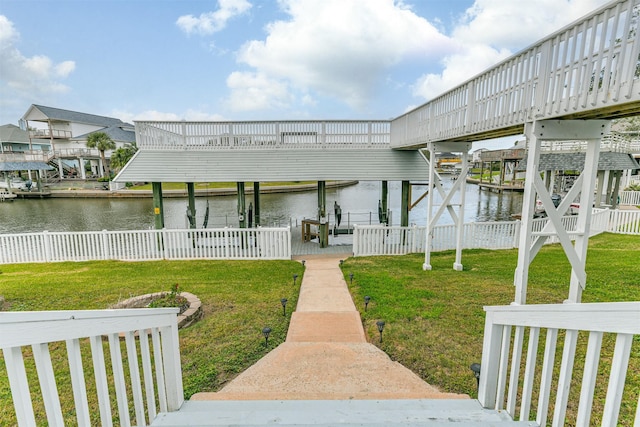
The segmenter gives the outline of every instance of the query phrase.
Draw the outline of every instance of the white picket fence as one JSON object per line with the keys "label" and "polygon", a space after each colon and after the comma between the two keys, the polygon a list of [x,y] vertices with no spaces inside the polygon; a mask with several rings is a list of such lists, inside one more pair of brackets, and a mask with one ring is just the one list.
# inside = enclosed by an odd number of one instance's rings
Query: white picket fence
{"label": "white picket fence", "polygon": [[0,264],[17,263],[110,260],[140,261],[169,259],[291,259],[291,232],[288,228],[259,228],[251,229],[231,228],[190,230],[190,229],[114,231],[78,232],[48,232],[0,235]]}
{"label": "white picket fence", "polygon": [[[421,252],[425,251],[425,237],[426,227],[413,226],[409,227],[387,227],[379,225],[355,225],[353,239],[353,256],[398,255]],[[505,221],[503,222],[465,223],[462,244],[463,249],[504,249],[517,248],[521,221]],[[640,234],[640,211],[626,211],[602,209],[594,209],[590,231],[590,236],[606,232],[625,234]],[[456,231],[454,225],[442,225],[434,227],[431,251],[451,250],[456,248]],[[566,230],[575,231],[577,226],[577,216],[565,216],[562,220]],[[540,218],[533,221],[533,232],[541,232],[549,220],[545,218]],[[555,243],[559,241],[554,235],[546,239],[547,244]]]}
{"label": "white picket fence", "polygon": [[[45,407],[47,426],[77,425],[82,426],[98,425],[111,426],[117,418],[117,425],[126,426],[134,425],[141,426],[150,425],[158,412],[177,411],[184,401],[178,335],[177,316],[178,308],[151,309],[21,312],[0,312],[0,343],[9,380],[18,426],[42,425],[44,420],[35,407],[29,387],[41,389],[38,407]],[[73,390],[73,402],[61,402],[57,383]],[[90,357],[93,375],[89,375],[90,370],[83,367],[83,354]],[[75,419],[70,419],[68,408],[74,407]],[[111,357],[105,362],[105,349]],[[122,340],[127,352],[122,352]],[[91,408],[87,396],[91,396]],[[35,365],[35,372],[29,367]]]}
{"label": "white picket fence", "polygon": [[640,191],[621,191],[620,194],[620,205],[631,205],[640,206]]}
{"label": "white picket fence", "polygon": [[[478,399],[483,407],[507,411],[514,420],[533,421],[531,411],[532,402],[538,402],[534,412],[537,425],[563,426],[567,422],[572,425],[583,426],[594,425],[592,405],[595,393],[606,396],[600,417],[602,426],[617,426],[627,375],[627,369],[633,342],[640,334],[640,302],[620,302],[616,303],[597,303],[503,306],[485,307],[486,315]],[[578,396],[577,392],[571,392],[571,382],[574,368],[583,365],[582,381],[576,383],[580,386],[576,420],[565,420],[569,395]],[[598,379],[599,364],[604,358],[610,361],[608,381]],[[629,390],[638,406],[630,408],[635,414],[635,426],[640,425],[640,404],[638,400],[638,390]],[[565,336],[561,360],[555,361],[559,331]],[[615,335],[615,345],[603,346],[603,335]],[[541,329],[547,329],[544,344],[539,345]],[[580,342],[577,336],[588,332],[588,343]],[[584,351],[585,357],[576,357],[576,347]],[[524,369],[521,372],[522,357],[526,353]],[[551,407],[553,411],[552,417],[548,417]],[[525,345],[525,334],[529,337]]]}

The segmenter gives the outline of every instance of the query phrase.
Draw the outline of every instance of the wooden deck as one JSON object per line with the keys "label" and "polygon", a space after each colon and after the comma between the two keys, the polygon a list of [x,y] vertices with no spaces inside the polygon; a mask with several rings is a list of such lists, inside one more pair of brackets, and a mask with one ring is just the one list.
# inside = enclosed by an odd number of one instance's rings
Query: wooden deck
{"label": "wooden deck", "polygon": [[325,248],[320,248],[318,238],[303,242],[302,239],[302,226],[291,227],[291,238],[292,242],[291,247],[292,256],[296,257],[306,255],[328,255],[345,254],[345,257],[353,255],[353,235],[339,235],[335,237],[333,235],[329,235],[329,246]]}

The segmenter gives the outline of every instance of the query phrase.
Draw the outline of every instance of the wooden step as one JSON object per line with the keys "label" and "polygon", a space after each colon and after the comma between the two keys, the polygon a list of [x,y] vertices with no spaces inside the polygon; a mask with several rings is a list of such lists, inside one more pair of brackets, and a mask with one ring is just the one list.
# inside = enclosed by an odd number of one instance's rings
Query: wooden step
{"label": "wooden step", "polygon": [[256,427],[269,425],[322,427],[335,426],[345,427],[360,426],[380,427],[385,426],[428,426],[452,423],[458,426],[538,426],[535,422],[513,422],[505,412],[483,409],[477,400],[449,400],[403,399],[401,400],[330,400],[218,401],[186,401],[178,412],[158,414],[151,427],[210,426],[252,426]]}

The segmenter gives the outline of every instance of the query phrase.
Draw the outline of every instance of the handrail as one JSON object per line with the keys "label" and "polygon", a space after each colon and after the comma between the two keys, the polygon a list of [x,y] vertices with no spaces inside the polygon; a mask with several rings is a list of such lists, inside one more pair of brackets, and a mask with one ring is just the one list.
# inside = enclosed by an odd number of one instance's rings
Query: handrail
{"label": "handrail", "polygon": [[[44,403],[46,422],[50,425],[66,425],[72,422],[60,407],[74,406],[77,425],[95,425],[88,402],[98,406],[101,425],[112,425],[113,418],[117,415],[122,426],[131,425],[131,412],[137,425],[144,426],[153,422],[159,406],[161,412],[177,411],[184,401],[179,348],[177,318],[178,308],[151,309],[91,310],[27,312],[0,312],[0,341],[9,380],[18,425],[36,425],[45,422],[35,411],[28,385],[36,380],[33,372],[25,368],[25,360],[30,354],[22,351],[27,345],[31,348],[42,396],[33,398]],[[62,402],[56,386],[59,381],[71,383],[73,402]],[[82,354],[90,353],[95,377],[84,374]],[[65,353],[70,369],[66,375],[60,360],[61,353]],[[114,384],[117,403],[117,413],[111,402],[113,393],[109,388],[110,383]],[[111,370],[107,370],[104,351],[109,350]],[[126,359],[121,347],[121,338],[125,339]],[[87,393],[94,389],[98,396]],[[129,398],[134,404],[130,408]],[[123,371],[128,365],[128,372]]]}
{"label": "handrail", "polygon": [[[580,390],[579,403],[575,425],[591,425],[593,393],[598,388],[607,393],[601,417],[602,425],[611,426],[617,425],[632,343],[635,336],[640,335],[640,302],[618,302],[614,303],[593,303],[505,306],[485,307],[486,317],[478,398],[483,407],[507,411],[515,419],[530,422],[534,388],[538,393],[535,420],[538,425],[546,425],[551,403],[555,397],[552,425],[564,425],[577,345],[579,331],[589,332],[589,336]],[[615,334],[615,343],[609,377],[598,379],[598,365],[602,358],[603,335],[607,333]],[[552,385],[558,336],[561,330],[565,335],[557,382]],[[543,348],[539,348],[540,329],[546,329],[546,339]],[[520,371],[522,358],[526,353],[524,371]],[[526,344],[524,337],[527,330],[529,338]],[[540,353],[542,360],[537,360]]]}
{"label": "handrail", "polygon": [[502,136],[522,134],[525,122],[556,118],[616,118],[640,114],[640,70],[637,14],[640,7],[639,0],[619,0],[611,2],[572,24],[556,32],[471,79],[409,112],[394,119],[391,124],[391,147],[396,148],[415,148],[425,146],[428,142],[449,141],[472,141]]}

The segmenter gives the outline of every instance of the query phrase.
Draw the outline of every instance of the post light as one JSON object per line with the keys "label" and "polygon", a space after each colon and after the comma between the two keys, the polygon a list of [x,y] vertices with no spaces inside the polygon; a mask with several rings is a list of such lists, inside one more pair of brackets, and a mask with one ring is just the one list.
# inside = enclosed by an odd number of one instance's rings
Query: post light
{"label": "post light", "polygon": [[297,274],[293,274],[293,285],[296,286],[296,283],[298,276]]}
{"label": "post light", "polygon": [[350,283],[352,286],[354,275],[353,273],[350,273]]}
{"label": "post light", "polygon": [[381,320],[380,320],[376,322],[377,327],[380,334],[380,344],[382,341],[382,336],[385,325],[385,322]]}
{"label": "post light", "polygon": [[474,363],[470,365],[470,368],[473,372],[477,381],[478,388],[479,388],[479,384],[481,369],[481,364],[477,363]]}
{"label": "post light", "polygon": [[270,327],[267,326],[262,329],[262,334],[264,335],[265,339],[265,347],[268,347],[268,339],[271,332],[272,331]]}
{"label": "post light", "polygon": [[280,301],[283,308],[283,316],[286,316],[286,305],[288,300],[285,298],[281,298],[281,300]]}
{"label": "post light", "polygon": [[365,311],[367,311],[367,308],[369,303],[371,299],[371,297],[369,296],[365,296],[364,299],[365,307]]}
{"label": "post light", "polygon": [[344,261],[342,258],[340,261],[339,259],[340,266],[342,266],[344,262]]}
{"label": "post light", "polygon": [[300,261],[302,262],[303,268],[305,266],[306,262],[305,260]]}

